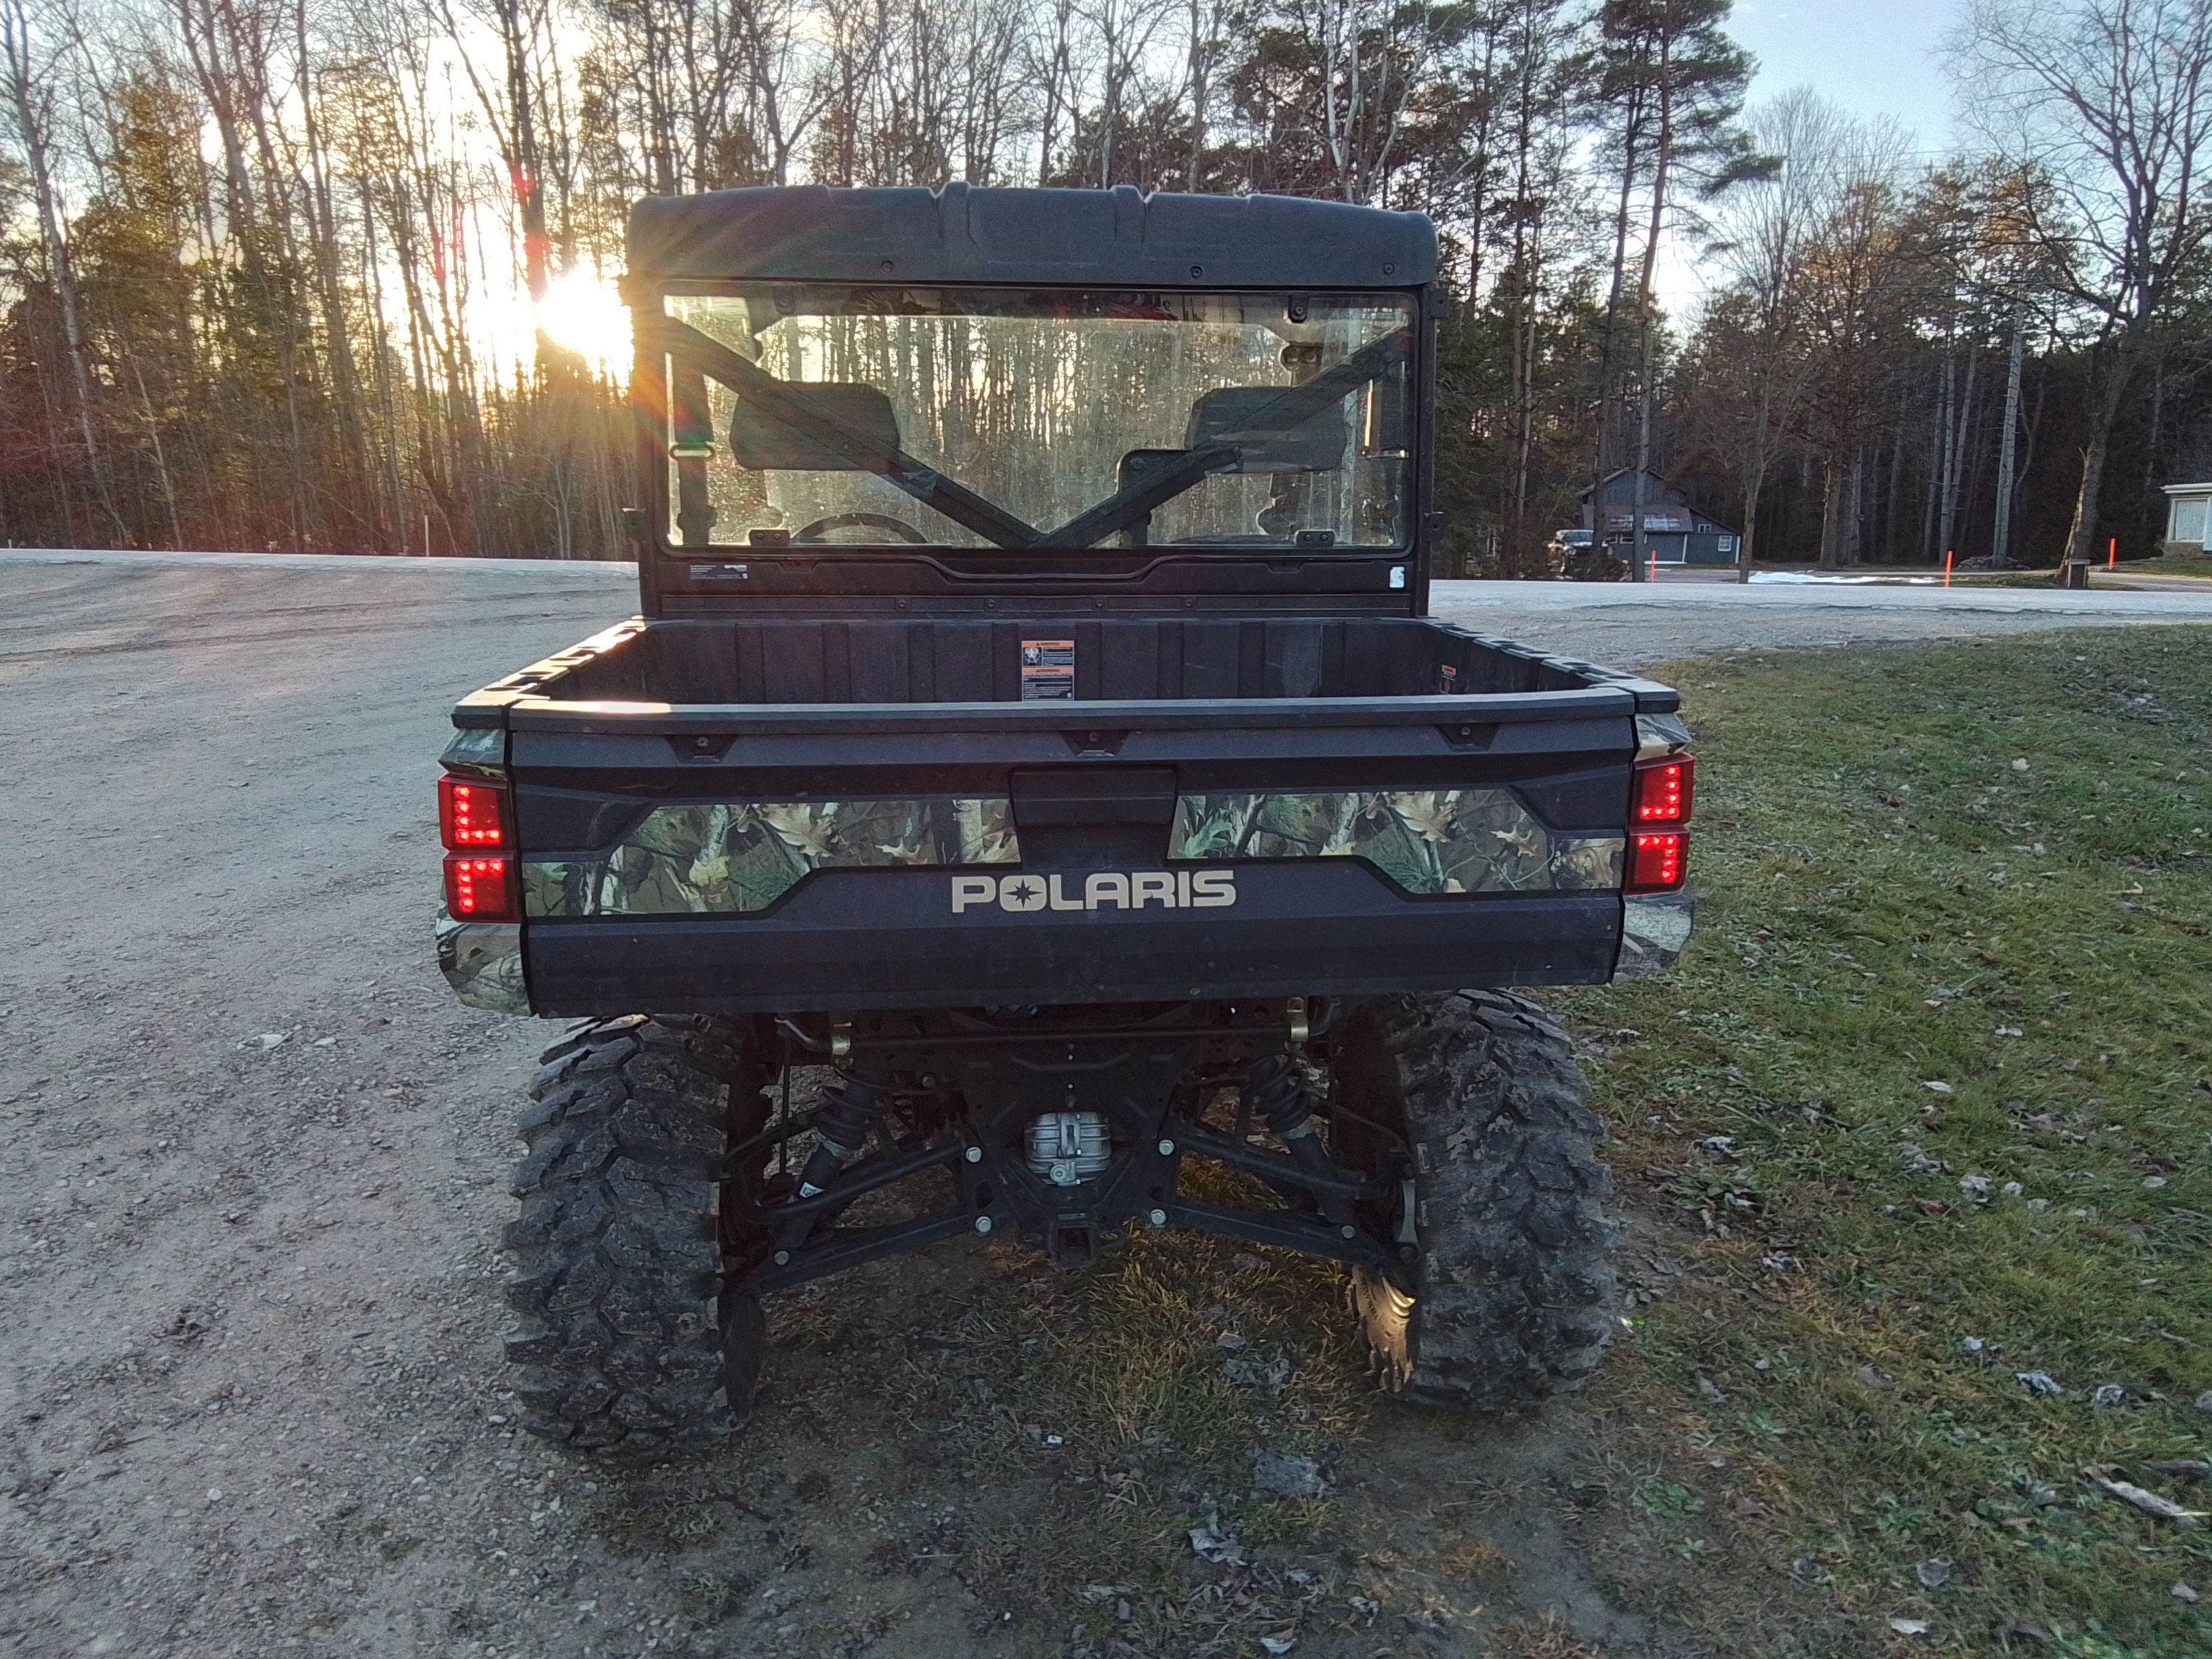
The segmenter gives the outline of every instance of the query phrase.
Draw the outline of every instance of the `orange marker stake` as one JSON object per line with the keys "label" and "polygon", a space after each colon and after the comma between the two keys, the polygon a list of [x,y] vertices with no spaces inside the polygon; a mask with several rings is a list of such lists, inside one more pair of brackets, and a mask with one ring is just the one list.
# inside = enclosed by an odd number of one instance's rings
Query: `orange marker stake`
{"label": "orange marker stake", "polygon": [[1650,550],[1650,580],[1656,585],[1656,551],[1655,547]]}
{"label": "orange marker stake", "polygon": [[1944,585],[1947,588],[1951,585],[1951,581],[1954,557],[1954,551],[1947,549],[1945,567]]}
{"label": "orange marker stake", "polygon": [[2108,572],[2116,568],[2117,546],[2117,540],[2115,537],[2108,542]]}

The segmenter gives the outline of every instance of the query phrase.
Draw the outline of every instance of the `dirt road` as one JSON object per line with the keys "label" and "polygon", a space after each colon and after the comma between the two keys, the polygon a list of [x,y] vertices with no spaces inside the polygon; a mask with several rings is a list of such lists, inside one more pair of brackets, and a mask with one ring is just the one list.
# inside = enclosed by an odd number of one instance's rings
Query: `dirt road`
{"label": "dirt road", "polygon": [[[1103,1544],[1115,1514],[1203,1515],[1223,1472],[1146,1427],[1147,1457],[1086,1462],[1030,1410],[1054,1333],[1092,1315],[1019,1259],[953,1254],[877,1267],[788,1299],[760,1420],[745,1442],[704,1466],[617,1472],[555,1455],[514,1433],[498,1355],[511,1115],[545,1029],[456,1006],[429,962],[438,857],[429,787],[454,697],[627,612],[630,587],[622,568],[423,562],[0,554],[0,739],[10,761],[0,816],[15,872],[0,932],[0,1650],[20,1655],[513,1655],[1237,1653],[1268,1635],[1307,1656],[1481,1651],[1529,1617],[1612,1656],[1696,1650],[1598,1594],[1554,1503],[1580,1447],[1573,1414],[1510,1431],[1408,1419],[1345,1452],[1333,1470],[1340,1517],[1162,1599]],[[1439,599],[1479,625],[1626,662],[1929,623],[1925,614],[1636,600],[1565,606],[1550,592],[1451,587]],[[1258,1262],[1223,1255],[1218,1291],[1172,1286],[1202,1354],[1244,1349],[1235,1286]],[[1298,1382],[1254,1386],[1253,1420],[1326,1448],[1325,1396]],[[1316,1388],[1349,1365],[1324,1306],[1279,1349]],[[2082,620],[2015,606],[1942,613],[1945,632]],[[1164,1524],[1142,1547],[1190,1566],[1182,1534]],[[1096,1617],[1069,1620],[1066,1586]]]}

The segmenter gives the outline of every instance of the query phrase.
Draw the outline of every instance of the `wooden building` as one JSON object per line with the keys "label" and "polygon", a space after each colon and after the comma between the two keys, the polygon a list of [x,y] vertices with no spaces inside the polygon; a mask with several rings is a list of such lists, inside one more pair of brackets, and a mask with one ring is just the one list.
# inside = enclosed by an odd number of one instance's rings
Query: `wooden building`
{"label": "wooden building", "polygon": [[[1644,536],[1635,555],[1640,563],[1656,557],[1661,565],[1734,566],[1741,546],[1736,530],[1692,508],[1684,492],[1654,473],[1644,473]],[[1632,528],[1637,481],[1634,469],[1620,469],[1605,477],[1597,489],[1598,507],[1593,510],[1593,491],[1582,491],[1582,526],[1589,530],[1618,556],[1625,556]]]}

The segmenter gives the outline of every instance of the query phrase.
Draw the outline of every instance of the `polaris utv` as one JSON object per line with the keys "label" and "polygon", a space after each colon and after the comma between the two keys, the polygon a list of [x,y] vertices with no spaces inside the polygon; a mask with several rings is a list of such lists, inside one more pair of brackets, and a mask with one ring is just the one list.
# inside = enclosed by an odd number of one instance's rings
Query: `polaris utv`
{"label": "polaris utv", "polygon": [[[1684,849],[1692,767],[1673,690],[1429,618],[1437,241],[1425,218],[1318,201],[947,186],[945,190],[754,189],[641,202],[628,226],[641,506],[624,515],[637,546],[641,614],[466,698],[444,759],[442,969],[468,1004],[584,1022],[550,1051],[523,1122],[510,1351],[532,1428],[586,1449],[664,1449],[724,1433],[750,1407],[773,1291],[959,1237],[1024,1246],[1079,1268],[1138,1229],[1190,1228],[1341,1261],[1386,1385],[1423,1400],[1497,1409],[1571,1388],[1595,1365],[1613,1321],[1595,1120],[1565,1034],[1511,987],[1601,982],[1668,965],[1688,937]],[[1192,1159],[1241,1173],[1236,1204],[1186,1193]]]}

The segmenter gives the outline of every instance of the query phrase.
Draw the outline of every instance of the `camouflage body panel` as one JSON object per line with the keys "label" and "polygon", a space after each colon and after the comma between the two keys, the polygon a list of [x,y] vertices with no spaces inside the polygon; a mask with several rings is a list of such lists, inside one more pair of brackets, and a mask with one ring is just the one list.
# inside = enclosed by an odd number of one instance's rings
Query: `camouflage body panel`
{"label": "camouflage body panel", "polygon": [[1624,835],[1558,834],[1543,826],[1509,789],[1474,789],[1442,791],[1218,793],[1179,797],[1170,833],[1170,859],[1289,859],[1341,856],[1364,859],[1409,894],[1618,890],[1623,880]]}
{"label": "camouflage body panel", "polygon": [[472,728],[459,730],[439,759],[445,770],[495,779],[506,777],[506,732],[500,728]]}
{"label": "camouflage body panel", "polygon": [[1613,978],[1617,981],[1656,974],[1674,966],[1686,947],[1692,927],[1694,901],[1692,894],[1686,892],[1632,895],[1625,898],[1622,941]]}
{"label": "camouflage body panel", "polygon": [[532,1014],[521,957],[521,927],[516,922],[457,921],[441,911],[434,930],[438,964],[461,1003],[491,1012],[525,1016]]}
{"label": "camouflage body panel", "polygon": [[657,807],[611,853],[587,860],[523,861],[524,915],[542,917],[745,913],[766,908],[817,869],[861,867],[921,867],[1018,863],[1021,855],[1006,798],[941,798],[813,802],[740,802]]}
{"label": "camouflage body panel", "polygon": [[1639,714],[1636,720],[1638,745],[1637,758],[1642,760],[1658,758],[1680,751],[1692,742],[1692,735],[1685,723],[1675,714]]}

